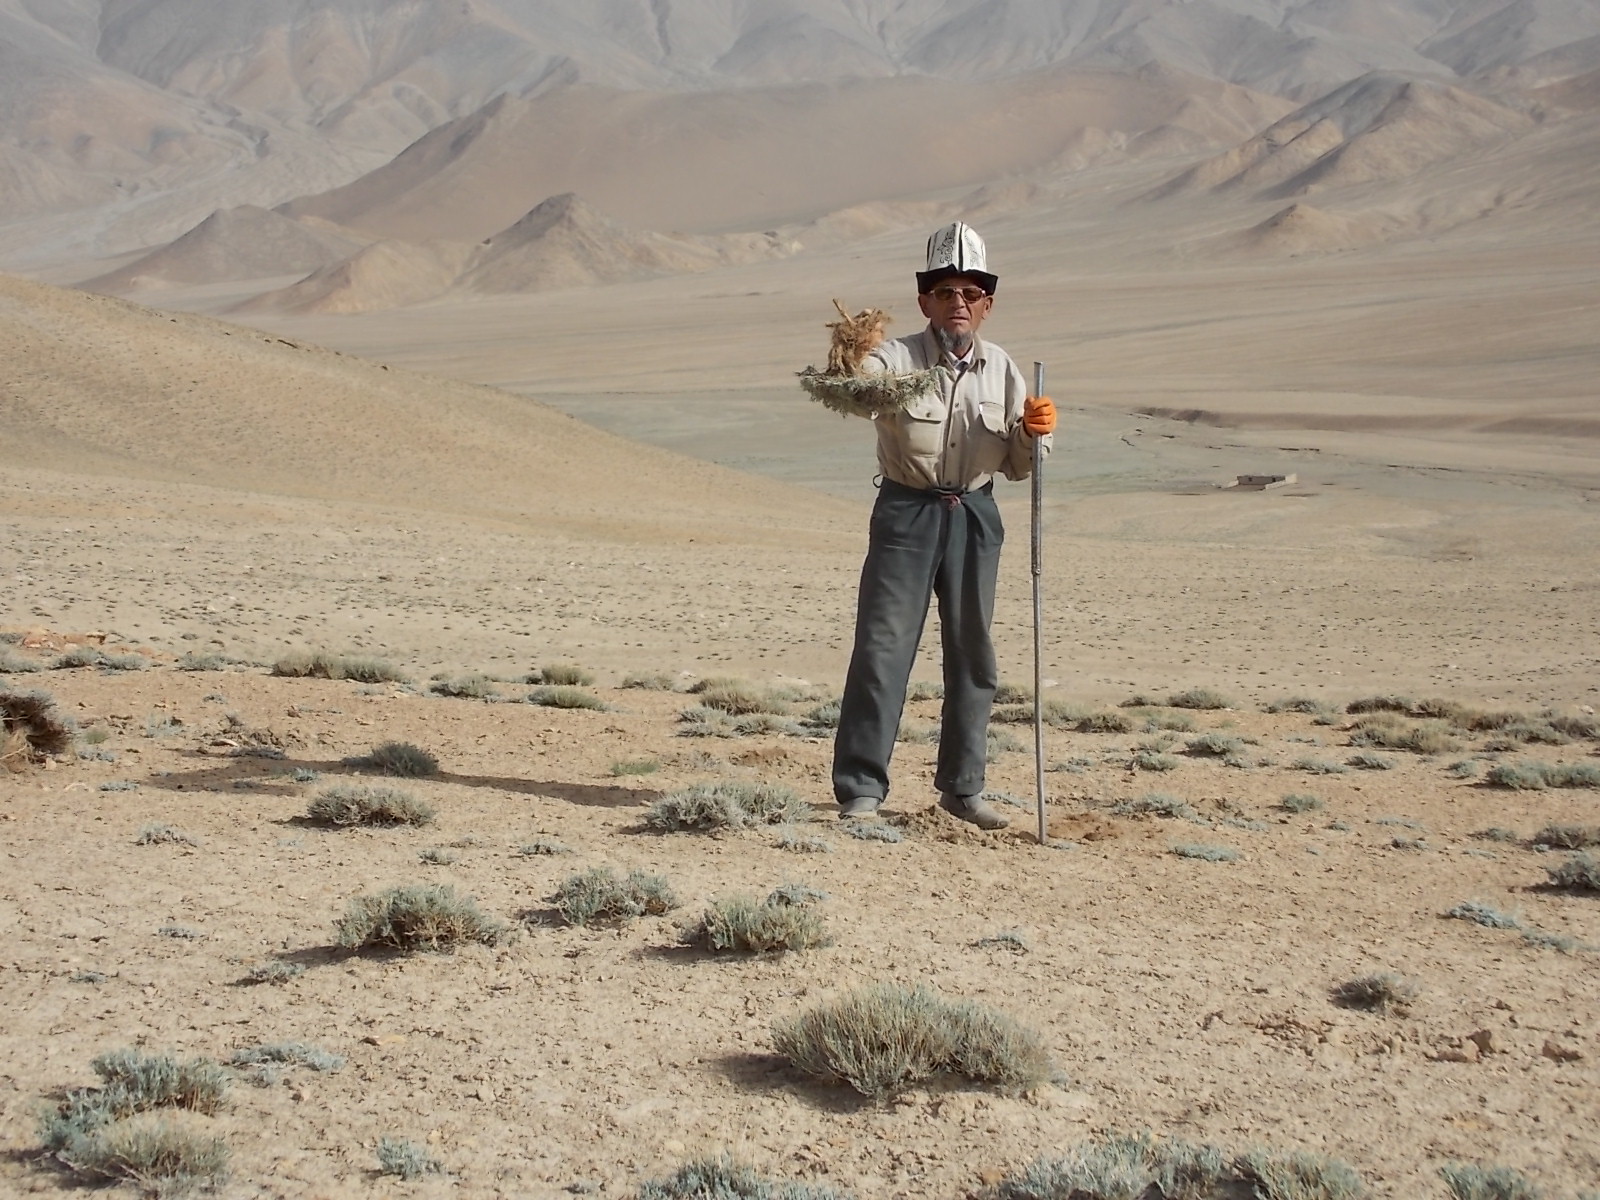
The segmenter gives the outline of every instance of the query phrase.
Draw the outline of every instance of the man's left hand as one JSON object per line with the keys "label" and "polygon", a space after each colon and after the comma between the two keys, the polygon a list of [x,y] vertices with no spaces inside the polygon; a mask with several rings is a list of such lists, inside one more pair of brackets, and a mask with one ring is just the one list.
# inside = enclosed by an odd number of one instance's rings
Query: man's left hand
{"label": "man's left hand", "polygon": [[1047,396],[1027,397],[1024,406],[1022,420],[1025,429],[1033,438],[1051,434],[1056,426],[1056,411],[1053,401]]}

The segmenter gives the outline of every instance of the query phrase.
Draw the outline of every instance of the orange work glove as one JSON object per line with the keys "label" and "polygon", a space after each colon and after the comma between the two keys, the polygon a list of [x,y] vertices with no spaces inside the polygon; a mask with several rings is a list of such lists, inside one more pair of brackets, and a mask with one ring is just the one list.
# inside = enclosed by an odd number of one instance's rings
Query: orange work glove
{"label": "orange work glove", "polygon": [[1053,402],[1047,395],[1038,397],[1028,397],[1025,401],[1022,420],[1025,429],[1031,436],[1038,437],[1052,433],[1056,426],[1056,410]]}

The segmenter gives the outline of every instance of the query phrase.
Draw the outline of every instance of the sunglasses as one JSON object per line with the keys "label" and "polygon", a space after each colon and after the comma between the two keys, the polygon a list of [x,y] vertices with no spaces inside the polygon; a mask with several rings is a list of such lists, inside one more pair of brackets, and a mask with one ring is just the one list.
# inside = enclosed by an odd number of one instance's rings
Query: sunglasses
{"label": "sunglasses", "polygon": [[959,296],[968,305],[974,305],[987,297],[988,293],[978,286],[969,286],[958,288],[947,286],[940,286],[932,289],[930,294],[935,300],[947,305]]}

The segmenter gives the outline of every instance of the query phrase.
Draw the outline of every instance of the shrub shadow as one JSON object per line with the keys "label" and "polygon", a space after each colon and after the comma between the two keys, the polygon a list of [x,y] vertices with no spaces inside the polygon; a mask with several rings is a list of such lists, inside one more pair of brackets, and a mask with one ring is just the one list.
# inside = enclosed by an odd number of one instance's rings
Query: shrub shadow
{"label": "shrub shadow", "polygon": [[873,1101],[847,1087],[822,1083],[802,1074],[783,1056],[770,1053],[748,1052],[731,1052],[705,1060],[709,1067],[735,1086],[748,1091],[770,1091],[780,1086],[823,1111],[843,1114],[856,1112],[873,1107]]}
{"label": "shrub shadow", "polygon": [[540,780],[440,772],[420,780],[363,771],[342,759],[328,761],[296,758],[221,758],[191,750],[181,752],[185,758],[216,764],[148,779],[148,786],[171,791],[226,791],[245,783],[254,790],[289,797],[299,796],[307,785],[296,783],[285,777],[296,769],[313,770],[324,776],[361,779],[400,785],[410,782],[439,782],[559,800],[580,806],[618,808],[647,806],[661,799],[664,793],[654,789],[638,789],[606,784],[589,784],[560,780]]}

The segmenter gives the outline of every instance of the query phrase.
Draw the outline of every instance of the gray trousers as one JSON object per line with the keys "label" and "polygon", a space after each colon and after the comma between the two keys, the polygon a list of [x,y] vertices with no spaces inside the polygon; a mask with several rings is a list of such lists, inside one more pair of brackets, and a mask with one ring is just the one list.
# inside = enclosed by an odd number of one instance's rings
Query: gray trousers
{"label": "gray trousers", "polygon": [[833,787],[840,804],[854,797],[887,798],[888,769],[902,714],[909,678],[933,595],[937,595],[942,633],[944,695],[934,787],[963,797],[980,793],[984,788],[988,724],[997,682],[997,668],[990,633],[1003,528],[990,484],[956,498],[910,489],[884,479],[871,518],[868,552],[861,576],[854,647],[844,691],[834,753]]}

